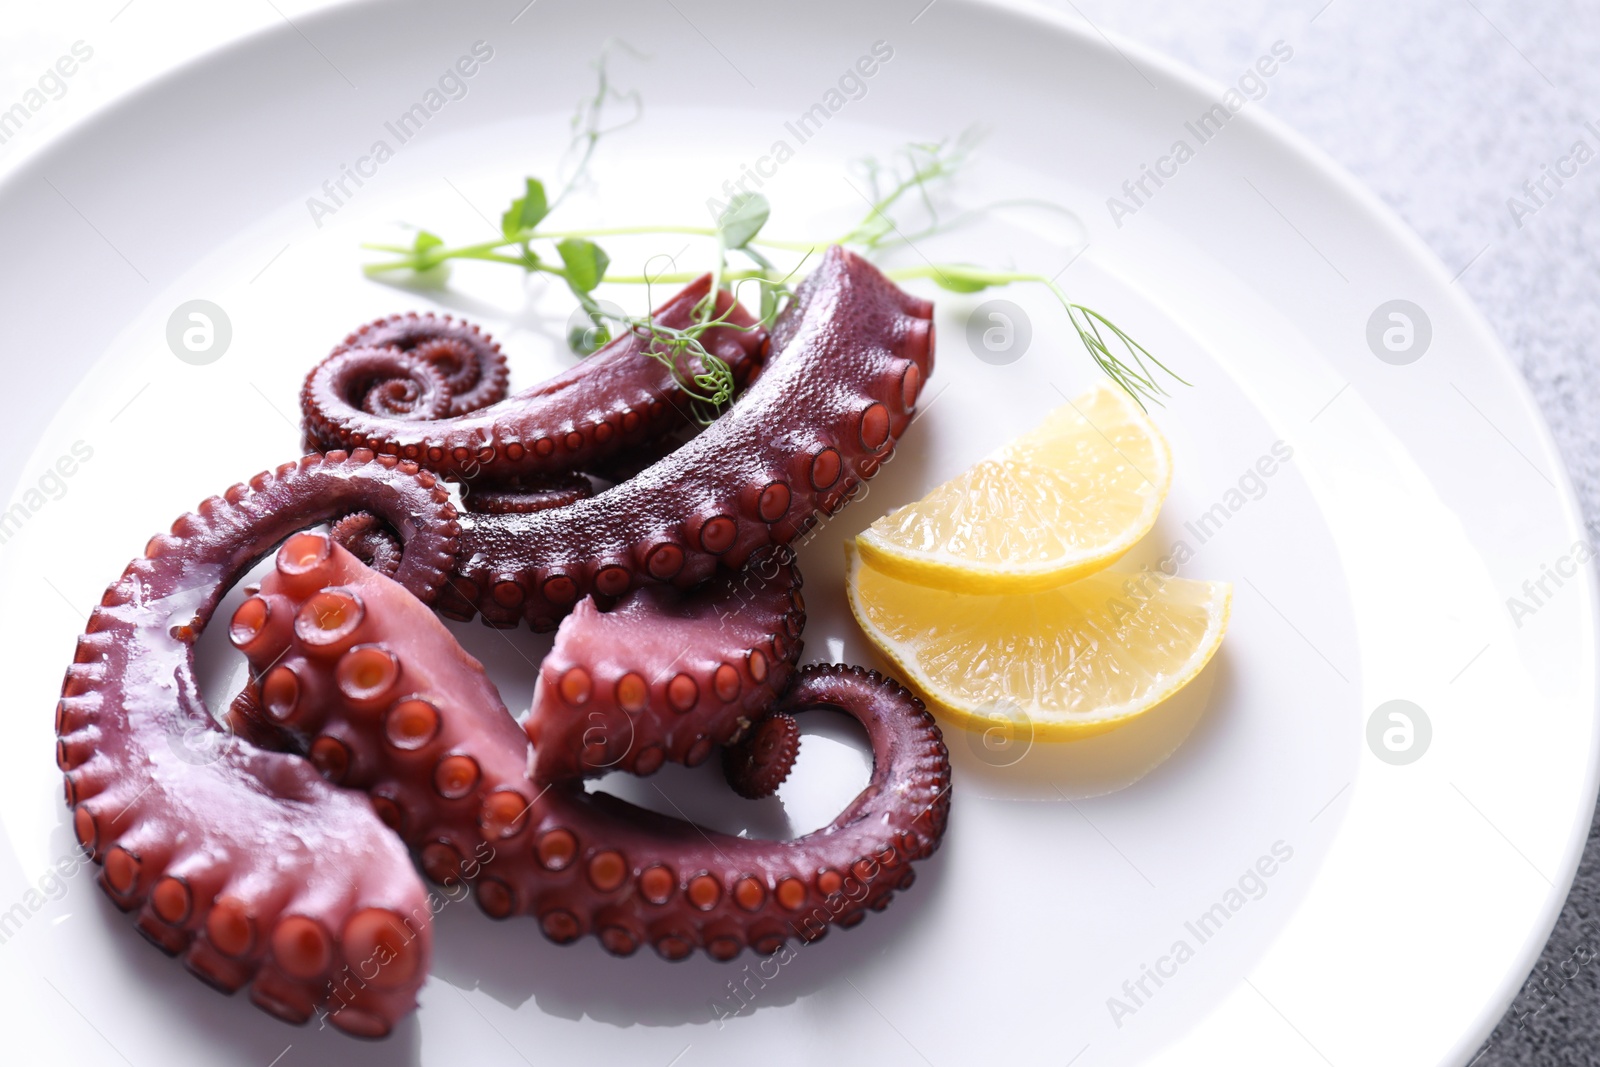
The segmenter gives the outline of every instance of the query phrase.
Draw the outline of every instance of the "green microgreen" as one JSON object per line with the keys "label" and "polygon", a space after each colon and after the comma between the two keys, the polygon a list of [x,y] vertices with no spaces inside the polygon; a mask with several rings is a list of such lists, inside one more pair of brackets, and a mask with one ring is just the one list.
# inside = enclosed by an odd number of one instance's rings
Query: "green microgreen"
{"label": "green microgreen", "polygon": [[[637,92],[620,92],[611,83],[607,65],[613,47],[628,47],[611,41],[596,62],[597,89],[580,102],[571,120],[572,137],[564,159],[576,160],[553,201],[540,180],[530,177],[502,215],[500,239],[451,247],[430,231],[418,230],[411,245],[363,244],[392,257],[363,266],[369,277],[405,270],[421,275],[456,259],[503,263],[562,280],[596,328],[573,330],[568,342],[579,355],[588,355],[613,337],[631,331],[648,340],[643,352],[666,366],[692,403],[695,420],[707,424],[733,399],[734,381],[728,365],[705,347],[702,337],[714,328],[744,329],[716,310],[718,291],[756,283],[760,326],[770,327],[794,293],[790,281],[813,253],[837,242],[873,258],[978,221],[1000,207],[1023,207],[1072,215],[1065,207],[1033,199],[1003,200],[961,210],[949,209],[949,188],[972,159],[982,134],[974,128],[938,141],[910,143],[884,158],[866,157],[855,166],[864,189],[852,183],[869,207],[859,222],[840,235],[821,241],[777,240],[763,234],[773,208],[760,192],[738,191],[722,208],[714,226],[650,225],[555,229],[544,227],[572,190],[585,181],[598,145],[606,135],[639,120],[643,104]],[[1072,301],[1054,277],[956,262],[934,262],[884,270],[895,281],[926,279],[948,291],[969,294],[1013,284],[1041,284],[1061,304],[1079,339],[1098,367],[1142,406],[1168,395],[1157,372],[1186,385],[1185,381],[1100,312]],[[645,285],[647,301],[653,284],[686,284],[705,272],[669,270],[618,274],[597,238],[672,234],[715,241],[711,286],[688,328],[668,328],[648,317],[620,316],[606,310],[592,294],[601,283]],[[762,251],[802,254],[795,265],[784,270]],[[632,105],[632,116],[612,122],[608,112],[618,104]]]}
{"label": "green microgreen", "polygon": [[502,231],[508,242],[519,242],[531,237],[538,224],[549,212],[550,208],[543,184],[537,178],[526,178],[524,195],[513,200],[509,208],[502,216]]}

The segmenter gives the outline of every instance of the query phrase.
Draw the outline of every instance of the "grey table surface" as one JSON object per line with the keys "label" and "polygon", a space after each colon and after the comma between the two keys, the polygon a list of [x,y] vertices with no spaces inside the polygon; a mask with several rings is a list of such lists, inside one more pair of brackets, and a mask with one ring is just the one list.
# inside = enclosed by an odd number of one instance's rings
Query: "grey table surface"
{"label": "grey table surface", "polygon": [[[1296,60],[1275,79],[1263,104],[1374,190],[1430,246],[1486,315],[1531,386],[1575,483],[1587,525],[1600,520],[1600,448],[1594,414],[1600,395],[1600,366],[1592,349],[1600,320],[1600,164],[1593,160],[1537,205],[1525,192],[1581,138],[1600,146],[1584,123],[1600,124],[1600,5],[1569,0],[1296,0],[1219,0],[1050,0],[1051,7],[1174,56],[1220,81],[1230,81],[1275,39],[1292,44]],[[1507,1014],[1473,1062],[1476,1067],[1600,1065],[1600,823],[1593,823],[1574,886],[1541,958]],[[1513,198],[1538,209],[1531,215],[1509,203]]]}
{"label": "grey table surface", "polygon": [[[1071,17],[1156,48],[1221,81],[1230,81],[1276,39],[1291,43],[1296,54],[1260,103],[1368,185],[1432,248],[1482,309],[1528,380],[1570,469],[1588,522],[1600,521],[1600,450],[1589,414],[1600,395],[1600,370],[1586,348],[1600,326],[1600,160],[1591,161],[1519,224],[1507,205],[1570,149],[1592,120],[1600,128],[1600,4],[1567,0],[1043,0]],[[6,85],[27,82],[63,41],[90,37],[100,56],[54,115],[0,154],[0,174],[45,146],[66,120],[229,38],[328,6],[338,0],[281,0],[277,5],[219,4],[193,0],[7,0],[0,10],[0,74]],[[1473,1065],[1487,1067],[1600,1064],[1600,847],[1594,827],[1575,884],[1543,956]]]}

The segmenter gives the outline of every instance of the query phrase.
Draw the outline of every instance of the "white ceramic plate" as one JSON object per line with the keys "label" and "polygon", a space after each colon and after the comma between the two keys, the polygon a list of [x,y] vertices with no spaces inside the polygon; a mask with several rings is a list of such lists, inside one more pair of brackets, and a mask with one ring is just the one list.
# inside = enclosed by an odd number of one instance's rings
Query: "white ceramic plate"
{"label": "white ceramic plate", "polygon": [[[0,552],[0,628],[12,734],[0,754],[0,932],[7,1047],[27,1062],[268,1062],[909,1063],[1461,1063],[1497,1020],[1542,945],[1571,880],[1594,801],[1594,590],[1578,513],[1555,451],[1511,364],[1447,274],[1372,198],[1248,102],[1204,143],[1192,127],[1225,93],[1157,57],[1035,12],[951,0],[870,5],[830,0],[782,10],[706,0],[613,4],[479,0],[472,3],[359,5],[259,36],[186,69],[88,123],[0,187],[9,389],[4,488],[24,511]],[[51,705],[84,611],[148,537],[202,497],[296,453],[296,389],[303,372],[355,323],[401,308],[468,314],[505,341],[521,385],[560,367],[569,298],[497,266],[457,270],[450,292],[397,291],[362,278],[357,245],[403,219],[479,240],[525,174],[552,175],[590,62],[612,34],[655,56],[617,62],[617,84],[643,91],[644,119],[605,142],[595,167],[600,192],[564,207],[573,222],[705,221],[705,200],[784,139],[795,152],[766,183],[778,237],[835,233],[863,211],[845,162],[983,122],[991,133],[963,197],[1043,196],[1072,208],[1082,225],[1019,215],[926,244],[928,255],[1057,271],[1076,299],[1107,312],[1191,381],[1158,416],[1174,447],[1177,480],[1158,527],[1125,568],[1185,550],[1184,575],[1236,582],[1233,627],[1214,666],[1155,726],[1067,750],[1036,746],[1010,768],[959,734],[955,806],[945,847],[890,910],[777,968],[606,957],[593,941],[557,949],[526,922],[496,926],[465,904],[440,914],[437,958],[418,1013],[381,1046],[281,1024],[205,988],[140,940],[84,873],[58,884],[46,871],[73,848],[51,753]],[[1001,443],[1091,380],[1093,371],[1047,298],[1011,290],[1033,332],[1025,354],[1004,366],[978,360],[966,324],[983,298],[939,294],[939,365],[921,418],[880,480],[805,552],[811,657],[873,662],[842,606],[839,541]],[[866,773],[847,736],[821,731],[780,803],[744,805],[692,774],[663,782],[707,822],[763,834],[805,829],[826,821]],[[213,364],[179,362],[165,341],[172,311],[198,297],[225,309],[233,339]],[[459,627],[521,711],[541,642]],[[480,40],[494,56],[403,146],[385,129]],[[1414,702],[1432,726],[1404,766],[1377,758],[1368,717],[1396,698]],[[894,54],[802,145],[788,127],[881,40]],[[1368,342],[1369,318],[1392,299],[1416,305],[1432,336],[1382,361]],[[318,225],[306,202],[382,138],[398,151]],[[1121,190],[1147,164],[1171,174],[1135,202]],[[612,247],[617,258],[681,250],[660,242]],[[1276,446],[1293,457],[1252,474]],[[1194,156],[1161,163],[1181,139]],[[1114,220],[1109,195],[1138,210]],[[639,308],[636,290],[603,295]]]}

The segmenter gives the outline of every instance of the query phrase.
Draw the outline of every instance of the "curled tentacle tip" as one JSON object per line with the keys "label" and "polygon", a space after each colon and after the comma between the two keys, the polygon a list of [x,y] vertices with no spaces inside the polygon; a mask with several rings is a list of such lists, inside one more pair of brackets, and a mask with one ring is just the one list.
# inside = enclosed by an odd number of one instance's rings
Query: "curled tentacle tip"
{"label": "curled tentacle tip", "polygon": [[736,792],[749,799],[760,799],[773,795],[790,774],[799,751],[800,733],[797,721],[788,714],[779,713],[770,716],[759,722],[748,737],[724,750],[723,768],[726,779]]}
{"label": "curled tentacle tip", "polygon": [[362,511],[346,515],[333,524],[330,530],[332,540],[353,554],[366,565],[386,577],[393,577],[400,566],[402,547],[400,540],[386,523],[370,512]]}
{"label": "curled tentacle tip", "polygon": [[410,312],[375,320],[346,337],[333,355],[360,348],[386,348],[401,352],[428,366],[446,388],[445,402],[437,414],[417,414],[410,417],[430,418],[457,417],[499,402],[506,394],[508,375],[506,359],[498,344],[474,324],[448,316]]}

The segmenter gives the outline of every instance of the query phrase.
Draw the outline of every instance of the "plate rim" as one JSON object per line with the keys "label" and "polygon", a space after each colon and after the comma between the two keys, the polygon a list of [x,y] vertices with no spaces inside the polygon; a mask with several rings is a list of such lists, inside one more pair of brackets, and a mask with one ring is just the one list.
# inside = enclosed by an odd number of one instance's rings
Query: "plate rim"
{"label": "plate rim", "polygon": [[[1449,296],[1461,324],[1466,326],[1510,379],[1518,407],[1534,428],[1541,457],[1557,473],[1555,491],[1569,531],[1587,539],[1581,505],[1566,461],[1520,367],[1474,301],[1458,286],[1438,255],[1395,210],[1328,153],[1269,110],[1251,108],[1234,115],[1292,152],[1301,164],[1329,179],[1362,213],[1400,241]],[[1581,793],[1589,803],[1574,815],[1566,836],[1560,872],[1534,927],[1539,936],[1526,939],[1513,969],[1503,977],[1497,991],[1471,1029],[1457,1037],[1451,1055],[1466,1056],[1484,1044],[1509,1011],[1542,955],[1569,898],[1584,854],[1600,793],[1600,744],[1590,745]],[[1178,59],[1115,31],[1103,30],[1085,17],[1081,26],[1061,12],[1035,0],[947,0],[962,7],[1001,9],[1039,25],[1041,29],[1069,35],[1088,47],[1122,53],[1131,63],[1136,59],[1207,99],[1220,99],[1226,86]],[[1600,634],[1600,581],[1593,567],[1585,568],[1581,588],[1586,596],[1589,623]],[[1592,683],[1600,682],[1600,648],[1591,647],[1586,669]],[[1600,721],[1600,684],[1596,684],[1592,716]]]}

